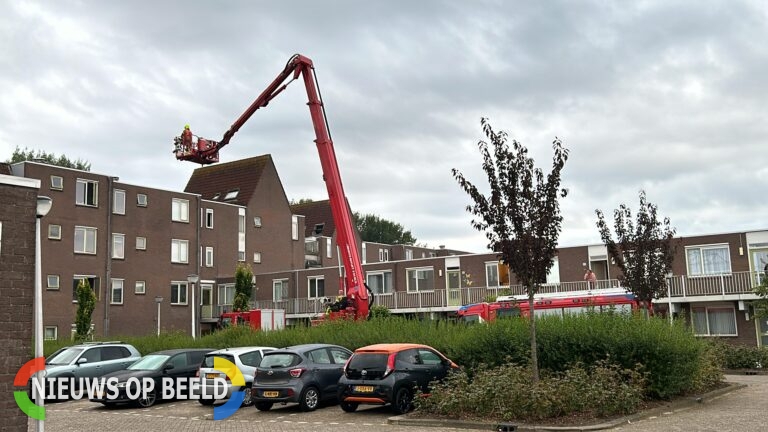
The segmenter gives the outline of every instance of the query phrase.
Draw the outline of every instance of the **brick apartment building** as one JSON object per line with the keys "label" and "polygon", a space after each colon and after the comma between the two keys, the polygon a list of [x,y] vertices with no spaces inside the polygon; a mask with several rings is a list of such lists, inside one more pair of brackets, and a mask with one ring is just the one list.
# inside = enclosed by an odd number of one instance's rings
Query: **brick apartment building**
{"label": "brick apartment building", "polygon": [[[220,313],[231,309],[234,293],[233,274],[238,262],[248,262],[254,270],[254,308],[284,308],[290,322],[305,320],[323,312],[323,301],[339,293],[341,274],[335,240],[335,227],[327,200],[290,206],[270,155],[196,169],[182,193],[125,184],[113,177],[30,162],[14,164],[13,174],[41,180],[41,190],[54,198],[54,208],[45,219],[43,248],[44,276],[48,281],[45,297],[46,337],[68,337],[76,307],[71,289],[82,277],[91,280],[100,300],[93,328],[97,335],[151,334],[157,328],[155,296],[162,296],[161,325],[163,331],[191,331],[191,291],[186,279],[189,274],[200,275],[195,297],[203,330],[210,329]],[[760,270],[768,260],[768,230],[680,238],[667,297],[658,300],[656,306],[662,314],[686,314],[696,334],[749,344],[768,344],[768,322],[755,320],[748,303],[756,298],[751,290],[762,278]],[[522,294],[522,289],[492,254],[476,254],[446,249],[362,242],[357,236],[368,284],[376,294],[375,301],[396,313],[438,318],[449,316],[463,305],[474,303],[501,291]],[[618,287],[618,268],[610,261],[604,244],[561,248],[556,262],[542,290],[547,293],[567,293],[587,290],[583,270],[590,267],[597,275],[599,288]]]}

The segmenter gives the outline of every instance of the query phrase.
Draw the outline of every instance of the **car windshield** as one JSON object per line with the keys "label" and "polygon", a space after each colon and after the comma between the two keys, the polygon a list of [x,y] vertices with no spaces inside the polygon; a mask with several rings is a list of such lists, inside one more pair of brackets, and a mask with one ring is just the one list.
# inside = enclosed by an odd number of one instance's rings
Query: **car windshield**
{"label": "car windshield", "polygon": [[347,369],[352,370],[368,370],[379,369],[384,370],[386,369],[389,355],[382,353],[357,353],[352,356]]}
{"label": "car windshield", "polygon": [[162,366],[170,357],[166,355],[147,355],[134,363],[127,368],[129,370],[159,370]]}
{"label": "car windshield", "polygon": [[214,362],[216,357],[223,359],[235,364],[235,358],[230,354],[207,354],[204,359],[201,367],[206,368],[214,368]]}
{"label": "car windshield", "polygon": [[259,367],[262,368],[282,368],[294,366],[301,362],[301,359],[298,355],[289,353],[281,353],[271,354],[267,353],[261,361]]}
{"label": "car windshield", "polygon": [[82,353],[83,349],[81,348],[66,348],[58,351],[46,361],[46,364],[55,365],[64,365],[69,364]]}

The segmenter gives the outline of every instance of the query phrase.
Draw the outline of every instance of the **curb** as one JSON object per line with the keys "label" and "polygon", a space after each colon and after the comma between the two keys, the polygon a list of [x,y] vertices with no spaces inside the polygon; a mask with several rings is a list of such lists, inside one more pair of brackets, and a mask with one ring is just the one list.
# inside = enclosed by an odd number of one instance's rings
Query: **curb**
{"label": "curb", "polygon": [[768,375],[768,370],[762,369],[724,369],[723,372],[726,375]]}
{"label": "curb", "polygon": [[[701,403],[707,403],[718,397],[746,387],[746,384],[728,383],[726,386],[695,397],[684,397],[664,405],[612,420],[597,424],[576,426],[552,426],[528,424],[505,423],[516,429],[508,429],[520,432],[539,431],[592,431],[610,429],[628,423],[655,416],[666,415],[691,408]],[[445,419],[413,418],[407,414],[388,418],[387,422],[392,425],[467,429],[497,431],[498,422],[490,422]]]}

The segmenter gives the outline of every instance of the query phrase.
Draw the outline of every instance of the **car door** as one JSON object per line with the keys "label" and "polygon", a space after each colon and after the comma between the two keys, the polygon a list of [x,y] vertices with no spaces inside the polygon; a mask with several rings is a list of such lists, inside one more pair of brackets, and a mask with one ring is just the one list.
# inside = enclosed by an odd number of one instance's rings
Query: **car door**
{"label": "car door", "polygon": [[84,351],[76,361],[73,373],[76,378],[84,378],[97,377],[105,374],[103,366],[101,363],[102,359],[102,347],[90,347]]}
{"label": "car door", "polygon": [[241,373],[242,373],[247,384],[253,382],[253,379],[255,370],[261,362],[262,356],[261,352],[258,350],[249,352],[239,355],[240,364],[239,366]]}
{"label": "car door", "polygon": [[101,347],[102,366],[103,374],[123,370],[129,366],[134,360],[129,358],[131,353],[125,347],[115,346]]}
{"label": "car door", "polygon": [[332,390],[335,394],[338,390],[338,382],[343,374],[343,369],[352,354],[351,352],[343,349],[337,348],[330,348],[331,358],[335,366],[334,371],[335,371],[334,378],[334,385],[332,386]]}
{"label": "car door", "polygon": [[[429,382],[441,380],[446,377],[447,373],[446,361],[438,354],[434,351],[429,349],[418,349],[419,357],[425,369],[427,369],[427,373],[429,378]],[[429,391],[428,387],[425,391]]]}
{"label": "car door", "polygon": [[[169,358],[164,364],[162,372],[162,378],[171,378],[173,381],[174,394],[176,394],[176,388],[177,390],[176,381],[180,378],[192,376],[189,373],[189,365],[187,353],[178,353]],[[156,382],[155,389],[160,389],[163,382]],[[174,367],[168,369],[169,365]]]}
{"label": "car door", "polygon": [[413,387],[418,387],[420,391],[424,391],[428,385],[429,379],[429,370],[422,365],[419,354],[417,349],[410,349],[399,352],[396,358],[396,370],[405,374],[408,383],[400,383],[403,385],[407,385]]}
{"label": "car door", "polygon": [[312,370],[315,376],[315,380],[320,388],[321,398],[327,398],[335,395],[336,386],[340,375],[339,366],[333,363],[328,348],[320,348],[308,352],[307,355],[311,363]]}

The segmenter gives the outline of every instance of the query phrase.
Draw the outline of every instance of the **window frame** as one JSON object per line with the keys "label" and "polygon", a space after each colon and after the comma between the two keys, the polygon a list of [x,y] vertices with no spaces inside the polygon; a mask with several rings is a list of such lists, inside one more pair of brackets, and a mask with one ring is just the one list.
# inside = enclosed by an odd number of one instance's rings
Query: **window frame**
{"label": "window frame", "polygon": [[[76,295],[76,289],[77,287],[74,283],[75,281],[79,281],[84,279],[88,279],[91,289],[94,293],[94,294],[98,302],[100,299],[100,284],[101,278],[95,275],[91,275],[75,274],[72,279],[73,283],[73,296],[72,304],[73,303],[77,304],[78,302]],[[91,283],[90,280],[91,278],[96,283]],[[98,284],[98,287],[93,286]]]}
{"label": "window frame", "polygon": [[[127,192],[122,189],[113,189],[113,193],[112,212],[113,214],[122,215],[126,215],[126,210]],[[118,201],[118,195],[122,195],[122,212],[118,211],[117,207]]]}
{"label": "window frame", "polygon": [[[146,194],[141,193],[137,193],[137,207],[148,207],[148,195]],[[140,197],[144,196],[144,201],[142,204]]]}
{"label": "window frame", "polygon": [[332,240],[329,236],[327,239],[326,237],[326,257],[330,260],[333,256],[333,249]]}
{"label": "window frame", "polygon": [[[64,180],[62,176],[52,175],[50,175],[50,180],[49,190],[62,191],[64,187]],[[60,182],[60,186],[56,187],[54,183],[54,179],[58,179]]]}
{"label": "window frame", "polygon": [[238,197],[240,189],[234,189],[229,191],[225,194],[225,195],[223,199],[225,201],[235,199]]}
{"label": "window frame", "polygon": [[214,227],[214,209],[206,208],[205,211],[205,218],[204,222],[205,228],[209,229],[213,229]]}
{"label": "window frame", "polygon": [[246,262],[247,259],[246,254],[246,232],[247,228],[246,209],[244,208],[239,208],[238,211],[238,262]]}
{"label": "window frame", "polygon": [[405,260],[413,260],[413,250],[411,249],[405,249]]}
{"label": "window frame", "polygon": [[[435,281],[435,277],[434,266],[424,266],[422,267],[406,268],[406,292],[411,294],[420,293],[430,293],[435,291],[434,285]],[[418,277],[415,278],[417,282],[417,286],[415,290],[411,289],[410,285],[408,272],[413,271],[425,271],[427,270],[431,270],[433,274],[432,281],[433,279],[433,286],[431,289],[423,290],[419,289],[418,284]]]}
{"label": "window frame", "polygon": [[[75,196],[76,200],[76,205],[86,207],[98,208],[98,196],[99,182],[98,180],[94,180],[79,178],[77,178],[76,183],[76,192]],[[94,203],[92,204],[87,203],[88,189],[89,184],[93,185],[94,188],[93,193],[93,199]],[[81,184],[84,184],[86,188],[83,195],[83,202],[78,202],[78,190]]]}
{"label": "window frame", "polygon": [[[214,248],[211,246],[206,246],[204,250],[204,259],[205,267],[214,267]],[[210,256],[210,260],[209,262],[209,258]]]}
{"label": "window frame", "polygon": [[[228,283],[226,284],[219,284],[217,288],[217,304],[220,306],[232,306],[236,293],[236,288],[234,283]],[[222,303],[222,292],[224,295],[224,302],[229,296],[227,294],[231,289],[231,296],[232,300],[228,303]]]}
{"label": "window frame", "polygon": [[[117,259],[124,260],[125,258],[126,245],[125,243],[126,235],[121,233],[112,233],[112,244],[111,259]],[[120,238],[122,239],[122,256],[117,255],[118,250],[116,246],[116,240]]]}
{"label": "window frame", "polygon": [[[731,275],[733,271],[732,266],[733,265],[731,257],[730,247],[729,243],[715,243],[717,244],[694,245],[684,247],[684,251],[686,266],[686,276],[691,277],[708,277],[726,275]],[[703,250],[711,250],[714,249],[726,249],[728,260],[728,269],[726,272],[712,273],[707,273],[705,267],[704,254]],[[692,274],[691,272],[688,252],[695,249],[699,249],[699,257],[702,268],[702,272],[698,274]]]}
{"label": "window frame", "polygon": [[263,261],[262,260],[261,252],[254,252],[253,257],[253,262],[259,264]]}
{"label": "window frame", "polygon": [[[736,308],[732,305],[691,305],[691,324],[692,330],[695,336],[706,337],[738,337],[738,320],[736,316]],[[728,309],[732,312],[735,334],[712,334],[711,327],[709,321],[709,309],[716,310],[724,310]],[[703,334],[697,333],[694,322],[694,309],[704,309],[707,326],[707,333]]]}
{"label": "window frame", "polygon": [[[307,299],[319,299],[325,297],[325,286],[324,281],[325,283],[324,275],[315,275],[307,277]],[[323,280],[323,295],[318,295],[318,281]],[[315,296],[311,296],[312,284],[313,280],[315,283]]]}
{"label": "window frame", "polygon": [[[189,264],[189,240],[177,239],[172,239],[171,244],[171,264]],[[181,249],[182,244],[186,247],[185,260],[181,260]],[[173,250],[175,244],[178,244],[177,259],[178,260],[174,261]]]}
{"label": "window frame", "polygon": [[[57,224],[48,224],[48,239],[53,240],[61,240],[62,238],[62,229],[61,225]],[[58,236],[56,236],[52,235],[51,230],[54,227],[58,227]]]}
{"label": "window frame", "polygon": [[[185,223],[189,223],[189,200],[184,199],[180,198],[172,198],[172,222]],[[177,220],[175,214],[174,207],[179,206],[179,217]],[[181,212],[183,208],[187,208],[185,212]],[[186,215],[183,214],[186,213]]]}
{"label": "window frame", "polygon": [[[273,279],[272,288],[272,294],[273,302],[281,302],[286,301],[290,299],[290,287],[288,278],[283,278],[279,279]],[[275,297],[275,289],[277,283],[280,283],[281,291],[286,294],[285,298],[282,297],[278,298]]]}
{"label": "window frame", "polygon": [[[188,281],[172,281],[170,286],[171,290],[170,301],[171,306],[187,306],[189,301],[188,294]],[[177,292],[177,302],[173,303],[173,299],[174,285],[176,285],[180,291],[182,285],[184,289],[184,302],[180,302],[181,295],[181,291]]]}
{"label": "window frame", "polygon": [[[76,225],[74,228],[75,232],[73,241],[75,254],[97,255],[98,249],[98,228],[85,226]],[[84,242],[82,251],[78,251],[76,242],[77,236],[77,232],[79,229],[84,230],[83,238],[83,242]],[[87,237],[88,231],[93,231],[93,252],[87,251]]]}
{"label": "window frame", "polygon": [[292,240],[296,241],[299,240],[298,217],[297,215],[292,215],[291,224],[291,232]]}
{"label": "window frame", "polygon": [[254,227],[257,228],[261,228],[262,226],[262,218],[259,216],[254,216],[253,219]]}
{"label": "window frame", "polygon": [[[134,294],[137,295],[145,295],[146,293],[146,281],[144,280],[136,280],[134,286]],[[140,283],[142,287],[142,289],[143,290],[139,291],[139,287]]]}
{"label": "window frame", "polygon": [[[497,288],[501,287],[501,284],[499,268],[499,262],[495,261],[484,262],[485,268],[486,288]],[[497,282],[496,285],[491,286],[488,276],[488,271],[489,267],[495,268],[496,274],[496,278]]]}
{"label": "window frame", "polygon": [[[147,250],[147,238],[142,236],[137,236],[136,239],[135,249],[138,250]],[[139,242],[140,239],[143,240],[143,247],[140,247]]]}
{"label": "window frame", "polygon": [[[112,278],[110,282],[110,305],[123,305],[124,303],[125,283],[125,279],[116,278]],[[118,302],[115,301],[115,293],[117,289],[115,285],[116,281],[120,283],[119,292],[120,290],[120,301]]]}
{"label": "window frame", "polygon": [[384,286],[385,277],[384,276],[385,272],[390,274],[390,288],[389,292],[373,293],[378,296],[382,296],[385,295],[389,296],[393,295],[395,290],[394,283],[394,274],[392,270],[375,270],[366,272],[366,283],[370,286],[369,278],[372,276],[382,276],[382,286]]}
{"label": "window frame", "polygon": [[[60,290],[60,275],[54,274],[50,274],[46,275],[46,290],[56,290],[56,291]],[[56,283],[53,286],[51,283],[51,277],[55,278]]]}
{"label": "window frame", "polygon": [[[58,326],[54,325],[52,326],[44,326],[44,340],[50,341],[53,340],[53,341],[58,340]],[[55,330],[54,331],[54,337],[52,338],[47,337],[46,332],[46,331],[51,329]]]}

